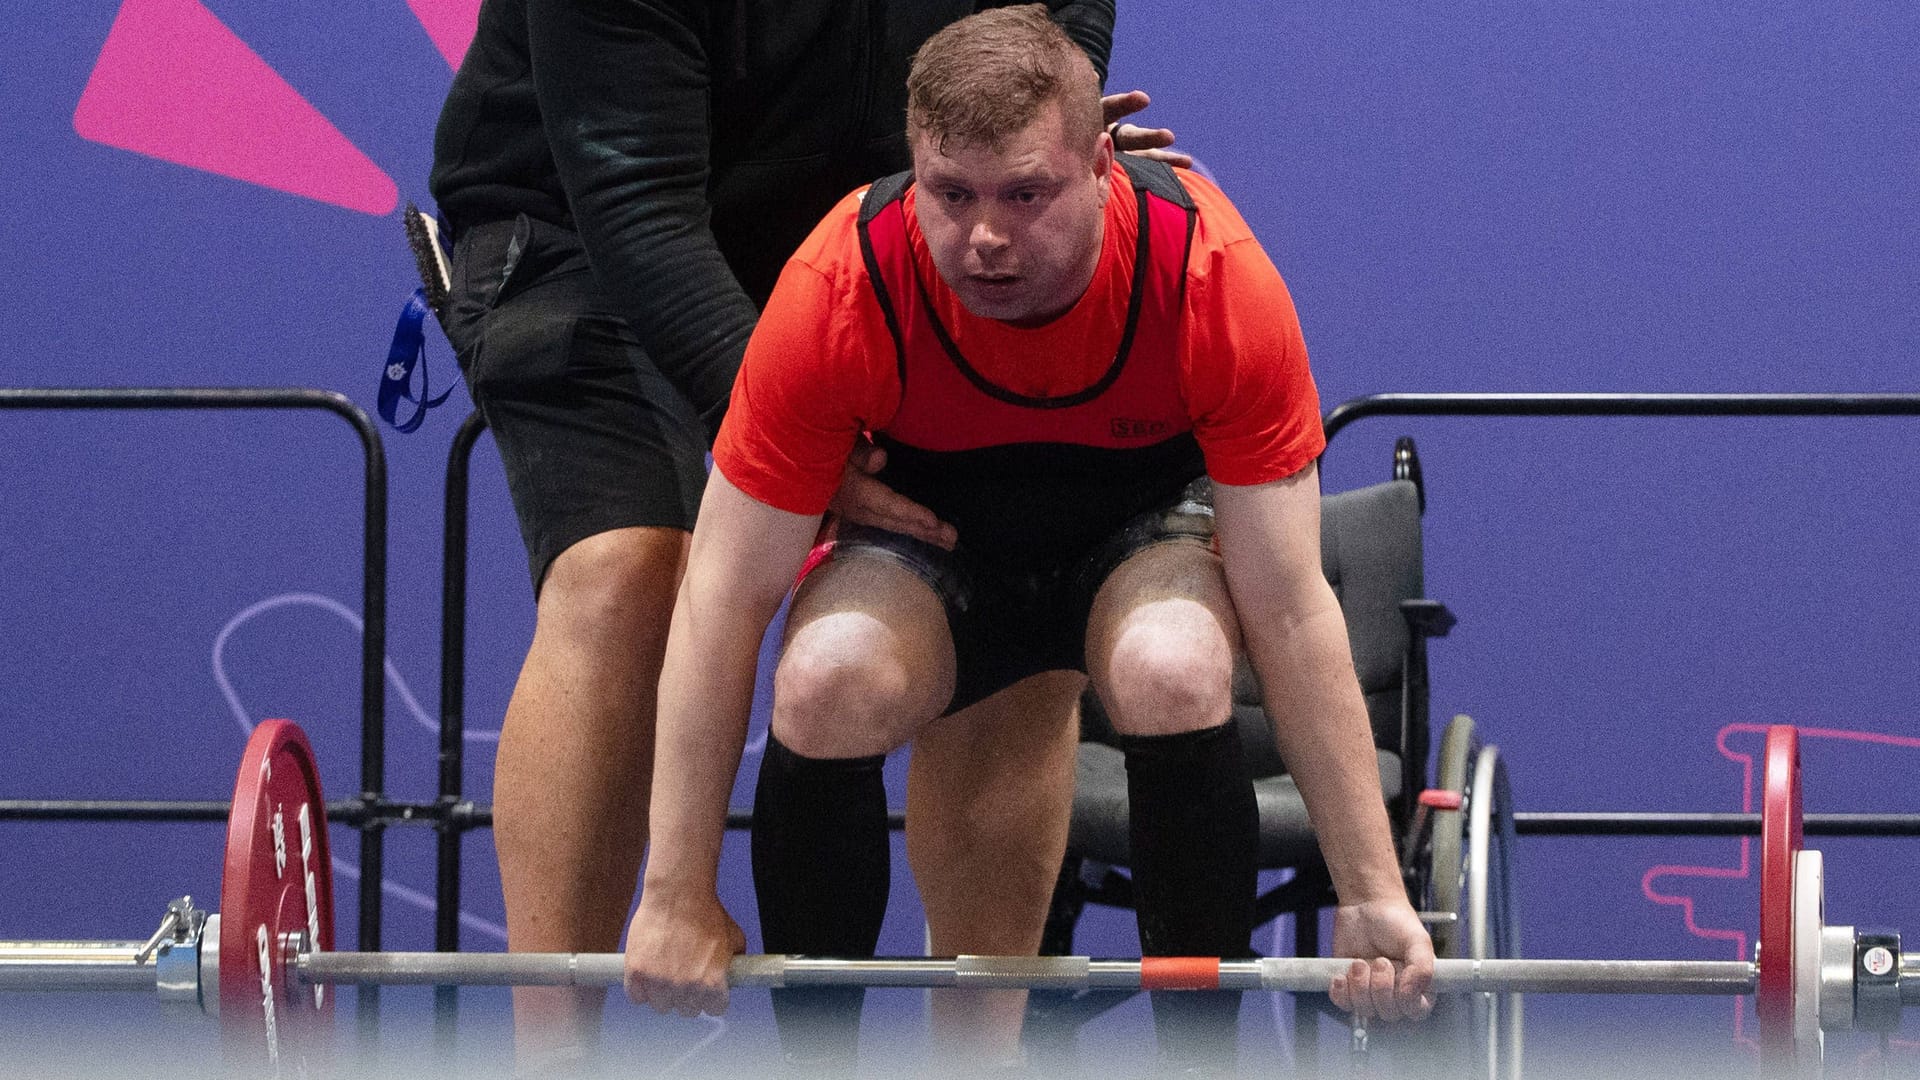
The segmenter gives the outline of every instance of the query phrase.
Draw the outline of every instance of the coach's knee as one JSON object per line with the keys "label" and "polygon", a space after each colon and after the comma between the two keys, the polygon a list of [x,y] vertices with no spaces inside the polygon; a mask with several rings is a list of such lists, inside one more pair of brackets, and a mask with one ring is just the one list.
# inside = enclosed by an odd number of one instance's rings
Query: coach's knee
{"label": "coach's knee", "polygon": [[664,637],[674,603],[687,540],[685,531],[665,528],[622,528],[590,536],[572,545],[555,558],[542,583],[538,607],[541,631],[590,647],[631,648],[635,637]]}

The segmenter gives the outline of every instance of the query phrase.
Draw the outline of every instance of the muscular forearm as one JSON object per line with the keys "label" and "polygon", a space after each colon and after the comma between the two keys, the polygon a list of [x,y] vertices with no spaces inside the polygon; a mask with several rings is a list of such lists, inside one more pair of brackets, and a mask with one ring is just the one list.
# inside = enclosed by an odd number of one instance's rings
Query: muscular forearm
{"label": "muscular forearm", "polygon": [[1388,1019],[1423,1016],[1431,1005],[1424,994],[1432,976],[1433,950],[1402,885],[1384,804],[1370,722],[1353,664],[1344,615],[1321,569],[1318,470],[1310,464],[1292,476],[1251,487],[1215,484],[1217,534],[1236,613],[1275,728],[1281,753],[1303,797],[1341,905],[1334,922],[1336,953],[1365,960],[1332,980],[1329,990],[1338,1006]]}
{"label": "muscular forearm", "polygon": [[744,743],[761,639],[810,548],[820,517],[789,514],[753,499],[735,487],[718,467],[711,472],[690,549],[687,570],[674,611],[660,685],[650,822],[653,838],[645,879],[647,889],[713,891],[728,803]]}
{"label": "muscular forearm", "polygon": [[1243,628],[1260,619],[1260,630],[1247,629],[1249,654],[1261,682],[1267,711],[1274,721],[1280,751],[1304,799],[1342,904],[1404,895],[1383,800],[1370,724],[1353,667],[1343,618],[1329,589],[1321,607],[1308,613],[1284,613],[1241,610]]}
{"label": "muscular forearm", "polygon": [[1214,485],[1218,534],[1230,590],[1250,658],[1261,683],[1267,711],[1274,721],[1280,750],[1306,804],[1342,904],[1404,896],[1382,794],[1370,723],[1353,665],[1343,614],[1321,570],[1318,472],[1311,466],[1286,479],[1248,487]]}
{"label": "muscular forearm", "polygon": [[653,841],[645,875],[647,889],[714,891],[728,804],[743,748],[750,710],[759,642],[769,619],[752,611],[717,609],[684,586],[673,618],[660,688],[650,820]]}

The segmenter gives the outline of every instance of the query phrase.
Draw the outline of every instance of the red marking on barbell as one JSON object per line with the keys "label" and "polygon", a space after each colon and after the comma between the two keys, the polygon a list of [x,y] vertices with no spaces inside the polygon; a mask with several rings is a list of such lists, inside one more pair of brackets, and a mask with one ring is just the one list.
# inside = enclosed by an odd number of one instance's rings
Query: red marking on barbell
{"label": "red marking on barbell", "polygon": [[1219,988],[1220,962],[1218,958],[1193,957],[1146,957],[1141,960],[1140,975],[1141,988],[1148,990],[1211,990]]}

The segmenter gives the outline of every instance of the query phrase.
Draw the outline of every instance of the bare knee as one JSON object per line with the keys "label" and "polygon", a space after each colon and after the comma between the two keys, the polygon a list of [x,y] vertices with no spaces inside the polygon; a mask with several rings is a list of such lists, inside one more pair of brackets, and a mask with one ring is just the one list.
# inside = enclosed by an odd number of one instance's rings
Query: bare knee
{"label": "bare knee", "polygon": [[587,647],[631,649],[663,644],[684,562],[688,534],[673,528],[623,528],[597,534],[570,546],[553,561],[542,584],[538,607],[539,632]]}
{"label": "bare knee", "polygon": [[1231,713],[1232,652],[1224,636],[1177,623],[1142,621],[1122,629],[1096,687],[1117,731],[1130,735],[1164,735],[1204,729],[1221,724]]}
{"label": "bare knee", "polygon": [[860,757],[886,753],[902,744],[938,705],[930,705],[926,675],[858,626],[844,624],[861,622],[858,618],[846,617],[812,623],[804,634],[790,641],[775,674],[772,731],[783,744],[800,755],[818,758]]}

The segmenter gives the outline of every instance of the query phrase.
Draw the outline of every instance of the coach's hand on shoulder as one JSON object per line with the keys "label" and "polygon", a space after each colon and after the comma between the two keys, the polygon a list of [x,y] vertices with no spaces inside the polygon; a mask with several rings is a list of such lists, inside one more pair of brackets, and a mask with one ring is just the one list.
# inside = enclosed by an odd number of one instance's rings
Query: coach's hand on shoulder
{"label": "coach's hand on shoulder", "polygon": [[726,1010],[729,997],[727,974],[730,958],[745,952],[746,940],[742,930],[711,891],[669,896],[666,890],[646,889],[630,926],[626,945],[624,986],[631,1001],[691,1018],[704,1013],[718,1016]]}
{"label": "coach's hand on shoulder", "polygon": [[940,520],[931,510],[901,495],[876,477],[886,462],[886,452],[863,437],[856,445],[843,472],[842,484],[830,503],[830,509],[843,520],[901,533],[948,550],[957,542],[957,533],[953,526]]}
{"label": "coach's hand on shoulder", "polygon": [[1103,121],[1113,139],[1116,151],[1161,161],[1178,168],[1193,168],[1193,160],[1190,155],[1170,148],[1177,138],[1172,130],[1164,128],[1148,128],[1122,122],[1124,118],[1144,110],[1151,102],[1145,91],[1134,90],[1102,97]]}
{"label": "coach's hand on shoulder", "polygon": [[1389,1021],[1423,1019],[1432,1009],[1431,987],[1435,957],[1430,936],[1405,897],[1393,897],[1337,907],[1335,915],[1333,949],[1335,957],[1356,957],[1345,974],[1334,979],[1329,992],[1336,1006],[1362,1017]]}

